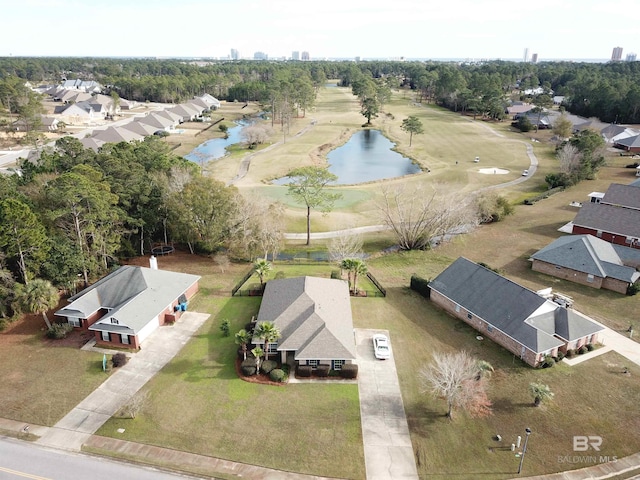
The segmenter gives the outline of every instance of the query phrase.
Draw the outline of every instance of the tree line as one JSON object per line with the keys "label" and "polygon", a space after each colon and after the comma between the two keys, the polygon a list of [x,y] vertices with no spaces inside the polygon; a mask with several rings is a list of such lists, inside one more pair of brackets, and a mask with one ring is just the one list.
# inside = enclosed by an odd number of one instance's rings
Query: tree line
{"label": "tree line", "polygon": [[186,245],[193,252],[211,254],[222,249],[243,259],[278,251],[282,236],[282,208],[263,199],[241,197],[235,188],[201,174],[197,165],[171,153],[166,143],[155,137],[149,137],[143,142],[107,144],[97,152],[87,149],[75,138],[65,137],[56,141],[55,148],[43,151],[37,161],[22,161],[20,175],[0,176],[0,317],[10,316],[16,307],[15,285],[28,285],[37,279],[45,279],[60,289],[72,291],[97,279],[118,265],[119,259],[148,254],[156,243],[166,244],[179,243]]}
{"label": "tree line", "polygon": [[330,79],[339,79],[341,86],[357,88],[363,77],[375,80],[382,79],[391,88],[405,88],[414,91],[418,101],[435,102],[456,111],[467,111],[501,120],[508,98],[529,100],[534,96],[523,92],[540,87],[545,95],[553,94],[565,96],[564,107],[568,112],[587,117],[596,117],[605,122],[626,123],[640,123],[640,62],[583,63],[575,62],[545,62],[537,63],[490,61],[479,63],[370,61],[362,62],[340,61],[282,62],[260,61],[195,61],[171,59],[33,58],[0,58],[0,102],[7,107],[1,94],[3,82],[12,77],[39,83],[58,83],[64,78],[94,79],[117,92],[121,97],[138,101],[180,102],[206,91],[227,101],[268,101],[284,76],[316,89]]}

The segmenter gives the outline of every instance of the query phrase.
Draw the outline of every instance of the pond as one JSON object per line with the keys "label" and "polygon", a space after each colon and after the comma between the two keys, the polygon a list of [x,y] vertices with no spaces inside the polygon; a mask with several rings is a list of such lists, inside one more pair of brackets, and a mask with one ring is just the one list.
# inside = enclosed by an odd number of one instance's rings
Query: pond
{"label": "pond", "polygon": [[[245,121],[238,121],[235,126],[229,128],[227,132],[227,138],[219,138],[211,139],[201,144],[184,157],[187,159],[197,163],[205,163],[212,160],[217,160],[224,157],[227,154],[226,149],[228,146],[242,142],[241,133],[242,128],[249,123]],[[216,126],[211,128],[217,128]]]}
{"label": "pond", "polygon": [[[408,158],[392,150],[395,144],[388,139],[378,130],[365,129],[357,132],[351,137],[347,143],[331,151],[327,156],[329,171],[339,177],[334,185],[357,184],[378,180],[401,177],[406,175],[418,173],[422,170]],[[278,185],[285,185],[290,181],[288,177],[283,177],[272,181]]]}

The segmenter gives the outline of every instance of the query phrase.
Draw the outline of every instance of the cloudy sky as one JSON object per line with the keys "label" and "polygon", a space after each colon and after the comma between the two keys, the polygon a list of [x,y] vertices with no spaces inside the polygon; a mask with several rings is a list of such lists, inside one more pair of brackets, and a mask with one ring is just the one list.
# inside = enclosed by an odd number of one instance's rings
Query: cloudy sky
{"label": "cloudy sky", "polygon": [[[312,58],[456,58],[521,59],[525,48],[544,59],[609,59],[614,46],[623,46],[623,58],[630,52],[640,52],[640,29],[634,21],[640,18],[640,0],[538,0],[527,2],[508,0],[227,0],[111,0],[100,2],[85,0],[0,0],[0,56],[130,56],[173,57],[227,57],[233,47],[244,57],[253,57],[254,52],[261,51],[272,57],[290,57],[293,51],[308,51]],[[635,20],[625,24],[624,18]]]}

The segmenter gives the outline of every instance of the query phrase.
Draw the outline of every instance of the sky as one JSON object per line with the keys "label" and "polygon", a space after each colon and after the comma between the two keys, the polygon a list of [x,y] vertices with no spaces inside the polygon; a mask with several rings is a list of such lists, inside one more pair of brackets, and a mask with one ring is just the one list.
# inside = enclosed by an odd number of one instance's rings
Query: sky
{"label": "sky", "polygon": [[560,59],[610,59],[613,47],[623,47],[623,60],[629,52],[640,52],[640,28],[634,20],[640,18],[640,0],[538,0],[527,2],[508,0],[182,0],[109,0],[102,2],[84,0],[0,0],[0,56],[197,57],[227,58],[232,48],[240,52],[241,57],[250,58],[258,51],[268,54],[269,58],[291,57],[293,51],[308,51],[312,59],[336,58],[423,59],[492,59],[521,60],[527,47],[530,54],[537,53],[540,61]]}

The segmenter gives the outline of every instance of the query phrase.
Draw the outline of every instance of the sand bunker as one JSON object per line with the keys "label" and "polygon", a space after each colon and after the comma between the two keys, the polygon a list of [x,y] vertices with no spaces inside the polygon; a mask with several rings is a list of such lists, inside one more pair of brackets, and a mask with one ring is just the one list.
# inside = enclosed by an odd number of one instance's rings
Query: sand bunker
{"label": "sand bunker", "polygon": [[479,173],[484,174],[497,174],[502,175],[507,174],[510,172],[508,170],[499,168],[481,168],[483,169],[479,169]]}

